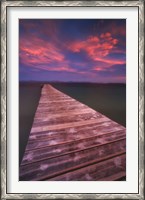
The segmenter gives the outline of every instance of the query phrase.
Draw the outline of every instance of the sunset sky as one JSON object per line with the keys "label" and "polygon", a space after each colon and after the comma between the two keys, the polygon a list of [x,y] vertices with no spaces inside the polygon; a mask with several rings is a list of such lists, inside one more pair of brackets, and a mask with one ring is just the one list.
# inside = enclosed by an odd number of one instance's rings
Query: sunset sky
{"label": "sunset sky", "polygon": [[86,82],[109,83],[114,83],[118,82],[125,83],[126,79],[126,19],[52,19],[19,19],[19,77],[20,81],[45,81]]}

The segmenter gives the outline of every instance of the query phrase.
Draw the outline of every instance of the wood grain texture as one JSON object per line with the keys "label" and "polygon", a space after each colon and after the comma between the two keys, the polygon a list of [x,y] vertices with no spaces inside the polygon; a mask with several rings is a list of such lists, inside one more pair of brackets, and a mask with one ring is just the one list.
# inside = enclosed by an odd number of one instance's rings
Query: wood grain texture
{"label": "wood grain texture", "polygon": [[80,181],[107,181],[118,180],[126,176],[126,129],[122,126],[111,120],[105,116],[61,92],[52,87],[51,85],[45,84],[42,89],[41,96],[35,115],[29,138],[20,168],[20,180],[27,181],[35,180],[36,181],[42,180],[49,181],[49,180],[54,181],[71,181],[75,180]]}

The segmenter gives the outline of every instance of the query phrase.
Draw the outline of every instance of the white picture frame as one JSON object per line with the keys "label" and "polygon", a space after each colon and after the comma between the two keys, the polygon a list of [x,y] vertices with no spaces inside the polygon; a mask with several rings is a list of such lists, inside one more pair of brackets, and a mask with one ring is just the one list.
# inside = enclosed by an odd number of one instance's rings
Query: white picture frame
{"label": "white picture frame", "polygon": [[[1,106],[2,110],[1,133],[1,189],[2,187],[1,199],[123,199],[144,199],[144,165],[143,161],[144,155],[144,120],[143,122],[144,108],[144,65],[143,61],[144,53],[144,34],[143,30],[144,24],[144,5],[143,1],[113,1],[115,2],[109,1],[29,1],[1,1],[1,30],[1,56],[2,60],[1,69]],[[8,17],[10,10],[10,8],[14,8],[15,6],[18,10],[23,7],[31,11],[31,8],[47,8],[47,7],[51,8],[55,7],[62,8],[72,7],[87,8],[91,7],[98,8],[106,7],[122,8],[120,7],[129,8],[138,8],[138,55],[136,55],[138,58],[138,83],[136,83],[138,86],[138,112],[135,114],[138,119],[138,133],[137,133],[139,145],[135,147],[138,151],[138,174],[135,175],[138,177],[138,191],[132,192],[125,193],[119,192],[106,192],[106,188],[104,188],[102,193],[94,192],[88,193],[80,193],[78,188],[77,193],[60,192],[53,192],[49,193],[45,192],[39,193],[32,191],[31,193],[32,188],[30,187],[28,192],[23,193],[18,191],[18,187],[16,191],[9,192],[9,188],[10,186],[9,179],[11,175],[11,170],[15,170],[13,167],[10,171],[11,166],[8,165],[11,158],[9,151],[10,140],[9,133],[10,127],[8,127],[10,119],[9,112],[10,108],[9,104],[11,95],[10,79],[11,75],[11,70],[9,69],[10,63],[10,51],[9,51],[11,40],[8,36],[12,33],[9,32],[9,26],[11,26],[10,19],[8,22]],[[18,53],[18,47],[16,44],[15,49]],[[54,188],[58,186],[56,182],[56,186],[54,183],[53,186]],[[18,58],[16,58],[16,65],[18,61]],[[23,187],[23,184],[20,184],[20,187]],[[43,183],[40,183],[42,186],[43,188]],[[16,31],[16,35],[18,34]],[[16,121],[18,117],[17,115]]]}

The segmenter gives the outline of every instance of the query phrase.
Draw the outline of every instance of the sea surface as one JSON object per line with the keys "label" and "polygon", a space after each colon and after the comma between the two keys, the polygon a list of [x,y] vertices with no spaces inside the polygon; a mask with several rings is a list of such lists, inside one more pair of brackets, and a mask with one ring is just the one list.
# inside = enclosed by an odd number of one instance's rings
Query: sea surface
{"label": "sea surface", "polygon": [[21,83],[20,85],[19,83],[19,163],[20,165],[23,156],[28,139],[30,131],[32,126],[35,113],[36,109],[38,105],[38,102],[40,98],[41,90],[41,84],[34,84],[28,83],[30,84],[25,84]]}
{"label": "sea surface", "polygon": [[[51,85],[57,89],[61,91],[75,99],[87,105],[97,111],[105,115],[111,119],[115,121],[124,126],[126,126],[126,84],[101,84],[79,83],[52,83]],[[37,108],[41,92],[41,89],[44,83],[20,83],[19,86],[19,158],[20,162],[21,162],[25,149],[28,139],[29,135],[32,125],[36,109]]]}

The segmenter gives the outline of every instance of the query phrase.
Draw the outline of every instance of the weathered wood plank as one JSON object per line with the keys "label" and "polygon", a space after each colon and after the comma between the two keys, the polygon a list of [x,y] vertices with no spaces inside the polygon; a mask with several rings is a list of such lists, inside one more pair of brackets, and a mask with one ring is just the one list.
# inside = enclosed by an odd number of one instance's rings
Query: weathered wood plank
{"label": "weathered wood plank", "polygon": [[[75,141],[73,137],[67,138],[63,138],[65,137],[59,138],[52,139],[38,140],[29,140],[26,150],[27,151],[31,151],[37,149],[43,148],[43,149],[47,147],[57,146],[63,144],[68,144],[68,145],[80,143],[81,142],[82,147],[84,143],[89,146],[89,143],[93,144],[99,144],[104,142],[108,142],[117,139],[126,137],[125,136],[124,131],[118,131],[116,135],[115,136],[114,132],[112,133],[107,133],[103,134],[103,133],[90,137],[82,137],[82,139],[77,139],[76,137]],[[70,146],[69,147],[70,149]]]}
{"label": "weathered wood plank", "polygon": [[68,119],[68,116],[55,117],[55,118],[52,116],[51,115],[48,121],[43,121],[35,123],[33,123],[33,127],[39,127],[48,125],[59,124],[65,124],[66,122],[68,123],[72,122],[70,123],[78,122],[95,119],[100,119],[104,117],[102,116],[98,116],[98,114],[94,114],[90,113],[86,114],[85,112],[85,114],[77,115],[77,117],[72,115],[71,117],[70,115]]}
{"label": "weathered wood plank", "polygon": [[[91,114],[93,115],[93,114],[92,110],[91,113],[90,113],[90,109],[86,108],[88,109],[81,109],[74,111],[75,110],[68,112],[70,111],[59,113],[51,113],[51,116],[50,113],[44,115],[38,116],[36,118],[36,114],[35,117],[34,123],[38,124],[36,123],[38,122],[49,121],[49,119],[55,118],[53,119],[69,116],[74,116],[84,114]],[[98,117],[102,115],[97,113]],[[95,114],[96,114],[95,110],[94,113]]]}
{"label": "weathered wood plank", "polygon": [[49,112],[45,113],[39,113],[39,114],[38,116],[36,112],[35,119],[35,120],[44,121],[44,120],[47,121],[47,118],[53,117],[57,116],[56,117],[62,116],[60,115],[64,116],[79,115],[82,113],[89,113],[91,112],[92,114],[96,112],[93,110],[94,111],[90,111],[90,108],[88,111],[88,108],[84,109],[85,108],[79,108],[79,110],[77,109],[71,110],[66,112],[64,109],[62,112],[59,112],[51,113],[51,116]]}
{"label": "weathered wood plank", "polygon": [[[68,161],[70,162],[62,162],[60,157],[52,159],[54,160],[52,161],[56,163],[51,164],[51,159],[49,159],[50,165],[48,168],[48,161],[46,161],[40,164],[41,163],[34,163],[33,165],[27,166],[23,166],[21,167],[21,171],[20,180],[28,181],[29,180],[43,180],[48,179],[65,174],[69,172],[89,166],[93,164],[95,164],[99,163],[103,161],[107,161],[109,159],[114,158],[121,155],[125,154],[125,151],[120,151],[116,153],[114,153],[111,151],[105,156],[95,157],[95,155],[92,155],[90,159],[88,160],[87,161],[88,155],[87,158],[84,156],[81,161],[85,161],[83,163],[77,162],[74,160],[70,157]],[[79,158],[74,154],[73,156],[76,157],[76,160]]]}
{"label": "weathered wood plank", "polygon": [[126,168],[126,156],[125,154],[118,156],[108,159],[99,163],[96,163],[80,169],[73,171],[67,173],[59,176],[59,175],[54,177],[48,180],[57,181],[86,181],[84,180],[93,181],[97,181],[95,180],[102,181],[110,181],[117,180],[123,177],[125,177],[126,173],[125,174]]}
{"label": "weathered wood plank", "polygon": [[29,141],[31,140],[40,139],[40,140],[44,138],[45,139],[47,138],[51,140],[55,140],[58,138],[66,140],[69,138],[73,138],[74,140],[79,139],[86,138],[84,137],[89,137],[103,133],[116,132],[115,135],[118,131],[123,130],[125,132],[124,128],[117,124],[112,122],[103,122],[101,123],[97,123],[89,125],[80,126],[73,128],[75,127],[67,128],[57,129],[48,131],[44,131],[33,133],[29,136]]}
{"label": "weathered wood plank", "polygon": [[[110,155],[114,155],[116,152],[116,148],[118,149],[117,153],[120,153],[125,150],[125,139],[121,140],[115,141],[112,143],[101,145],[97,147],[96,146],[79,151],[75,151],[68,153],[70,154],[65,154],[61,156],[53,157],[45,160],[41,160],[38,162],[27,165],[21,166],[21,173],[20,177],[25,180],[30,180],[36,177],[39,178],[45,175],[46,174],[58,173],[59,172],[61,173],[62,170],[67,170],[72,167],[75,167],[81,164],[84,165],[89,161],[92,161],[102,159]],[[33,155],[32,158],[33,160]]]}
{"label": "weathered wood plank", "polygon": [[[62,155],[76,152],[90,148],[98,147],[104,145],[120,140],[125,139],[124,133],[115,138],[110,139],[110,136],[106,136],[105,134],[104,138],[98,137],[92,138],[88,138],[84,140],[72,141],[60,143],[52,145],[46,146],[44,146],[49,144],[45,143],[42,143],[38,146],[36,146],[32,143],[31,142],[30,147],[25,154],[22,165],[24,165],[30,163],[31,163],[45,159],[46,159],[59,156]],[[32,159],[33,156],[33,161]]]}
{"label": "weathered wood plank", "polygon": [[[34,119],[28,142],[20,168],[20,180],[104,180],[115,180],[125,176],[125,163],[126,141],[126,129],[122,126],[96,111],[55,89],[49,85],[44,85],[42,91],[39,103]],[[122,164],[116,164],[117,162]],[[99,175],[99,169],[101,170]]]}
{"label": "weathered wood plank", "polygon": [[76,122],[66,123],[53,125],[49,125],[38,127],[32,127],[31,132],[31,133],[35,133],[43,131],[47,131],[61,129],[66,128],[77,127],[81,125],[81,126],[84,125],[89,125],[97,123],[105,122],[109,122],[109,119],[107,118],[102,118],[104,117],[97,119],[93,119],[89,120]]}
{"label": "weathered wood plank", "polygon": [[[83,131],[85,130],[70,129],[68,131],[72,133],[73,134],[67,135],[66,129],[65,131],[60,130],[62,131],[58,132],[60,131],[53,132],[49,132],[45,134],[45,133],[41,135],[42,134],[31,135],[31,137],[29,137],[29,143],[38,143],[38,141],[54,140],[56,141],[57,139],[57,145],[60,142],[67,142],[71,140],[75,141],[80,140],[84,140],[88,138],[94,138],[92,137],[102,136],[103,138],[103,135],[108,134],[108,138],[111,133],[112,135],[112,137],[115,137],[119,134],[124,134],[125,136],[124,130],[119,127],[114,130],[110,128],[108,132],[105,128],[105,130],[101,130],[101,125],[105,124],[104,123],[99,126],[98,124],[98,131],[91,132],[90,128],[89,130],[88,128],[86,132]],[[78,133],[79,131],[79,134],[75,134],[76,132]]]}
{"label": "weathered wood plank", "polygon": [[[37,111],[42,111],[40,110],[44,111],[46,108],[48,112],[51,106],[55,106],[58,107],[59,110],[59,107],[64,108],[66,108],[66,104],[68,106],[73,106],[71,105],[76,106],[77,109],[78,105],[78,101],[77,103],[74,99],[73,101],[71,100],[67,101],[69,100],[65,101],[66,100],[63,101],[59,102],[61,101],[56,102],[55,100],[55,102],[51,101],[46,103],[40,103],[37,109]],[[83,105],[82,106],[82,107],[87,109],[87,107]]]}

